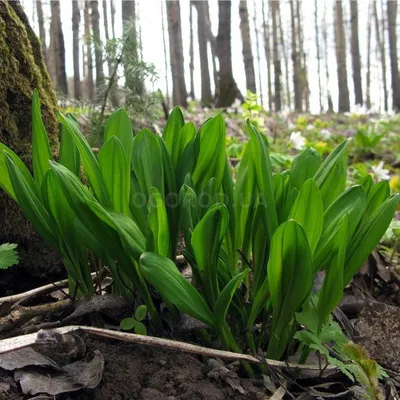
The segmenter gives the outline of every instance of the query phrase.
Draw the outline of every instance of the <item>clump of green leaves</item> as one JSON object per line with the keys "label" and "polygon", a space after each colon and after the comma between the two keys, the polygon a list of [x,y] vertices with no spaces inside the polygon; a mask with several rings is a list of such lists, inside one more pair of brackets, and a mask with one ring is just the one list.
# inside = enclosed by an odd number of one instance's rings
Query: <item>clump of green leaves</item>
{"label": "clump of green leaves", "polygon": [[[4,145],[0,145],[0,185],[19,205],[43,238],[60,252],[69,274],[72,289],[77,288],[78,295],[89,297],[93,292],[88,253],[100,259],[113,277],[113,292],[145,304],[151,323],[160,327],[162,316],[157,305],[160,295],[166,309],[176,318],[185,313],[205,323],[211,335],[218,337],[224,348],[237,352],[264,350],[269,358],[279,359],[296,344],[294,335],[301,327],[296,315],[308,308],[315,274],[324,269],[326,277],[315,301],[315,330],[319,333],[340,300],[343,290],[377,244],[389,225],[399,201],[399,194],[391,195],[387,181],[374,184],[369,174],[359,184],[346,189],[347,163],[345,140],[325,160],[311,147],[297,155],[289,169],[274,173],[268,140],[250,121],[246,122],[249,137],[235,179],[227,158],[225,121],[220,115],[210,118],[197,130],[192,122],[185,122],[181,110],[174,108],[160,137],[145,128],[133,136],[130,118],[124,110],[114,112],[105,125],[104,143],[95,155],[72,116],[58,115],[62,128],[59,163],[52,159],[45,128],[41,120],[38,98],[36,93],[33,102],[33,177],[19,158]],[[184,254],[192,269],[193,277],[191,284],[185,279],[175,264],[178,236],[182,231],[185,243]],[[157,300],[151,295],[153,286],[158,293]],[[81,181],[81,166],[86,179]]]}
{"label": "clump of green leaves", "polygon": [[5,244],[0,245],[0,269],[6,269],[10,267],[19,263],[19,258],[18,254],[15,249],[18,248],[16,244],[5,243]]}
{"label": "clump of green leaves", "polygon": [[147,313],[147,308],[145,305],[141,305],[135,309],[135,313],[132,317],[128,317],[123,319],[120,324],[120,328],[125,331],[133,331],[137,334],[146,335],[147,331],[146,327],[143,322],[145,320]]}

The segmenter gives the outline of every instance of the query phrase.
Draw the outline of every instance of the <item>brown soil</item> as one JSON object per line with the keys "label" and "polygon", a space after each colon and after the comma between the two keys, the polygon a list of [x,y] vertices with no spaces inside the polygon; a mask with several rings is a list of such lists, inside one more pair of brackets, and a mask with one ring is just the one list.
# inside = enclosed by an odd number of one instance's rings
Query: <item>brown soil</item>
{"label": "brown soil", "polygon": [[[233,380],[244,389],[244,395],[221,379],[216,379],[206,376],[212,370],[207,361],[195,356],[175,351],[157,349],[113,341],[99,340],[86,336],[85,341],[89,350],[97,349],[102,352],[105,360],[105,367],[102,380],[99,386],[93,390],[82,390],[66,395],[57,396],[57,400],[131,400],[135,399],[146,400],[213,400],[236,399],[259,400],[267,398],[262,382],[239,378]],[[20,400],[28,398],[23,396],[14,382],[12,375],[0,371],[0,400]],[[4,393],[4,384],[9,390]]]}

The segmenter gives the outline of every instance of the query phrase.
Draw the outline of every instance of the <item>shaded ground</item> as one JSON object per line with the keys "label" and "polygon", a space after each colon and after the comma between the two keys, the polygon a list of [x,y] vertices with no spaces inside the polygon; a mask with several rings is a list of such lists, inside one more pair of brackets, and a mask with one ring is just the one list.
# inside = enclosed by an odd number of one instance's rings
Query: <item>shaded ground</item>
{"label": "shaded ground", "polygon": [[[102,380],[99,386],[93,390],[81,390],[68,395],[58,395],[56,399],[71,400],[129,400],[133,399],[150,400],[175,400],[212,400],[235,399],[261,400],[266,398],[265,389],[262,381],[253,381],[236,377],[232,386],[223,377],[211,378],[214,366],[206,360],[202,361],[199,357],[179,352],[170,351],[112,341],[98,340],[88,336],[85,339],[88,350],[98,349],[103,355],[105,360],[105,367]],[[33,397],[22,395],[11,374],[0,369],[0,400],[20,400]],[[233,389],[236,384],[241,389]],[[42,399],[54,397],[39,397]]]}

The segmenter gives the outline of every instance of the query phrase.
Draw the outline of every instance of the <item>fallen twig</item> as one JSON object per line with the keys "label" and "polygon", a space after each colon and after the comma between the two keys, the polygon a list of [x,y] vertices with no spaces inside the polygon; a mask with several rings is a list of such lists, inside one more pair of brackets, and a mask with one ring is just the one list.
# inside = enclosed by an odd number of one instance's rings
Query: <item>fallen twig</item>
{"label": "fallen twig", "polygon": [[0,318],[0,332],[8,332],[16,327],[18,327],[35,317],[57,312],[64,310],[72,306],[73,300],[67,299],[51,303],[28,307],[20,306],[14,310],[11,311],[9,315]]}
{"label": "fallen twig", "polygon": [[[67,326],[51,330],[41,331],[34,333],[6,339],[0,341],[0,354],[31,346],[40,343],[40,338],[45,332],[47,337],[53,332],[55,336],[69,333],[79,331],[102,337],[133,343],[157,347],[173,349],[209,357],[214,357],[233,360],[246,361],[257,364],[263,363],[259,359],[250,355],[236,353],[208,348],[188,343],[149,336],[139,335],[86,326]],[[274,360],[265,360],[271,366],[282,368],[314,370],[320,370],[319,365],[300,364]],[[336,370],[336,367],[328,365],[326,370]]]}
{"label": "fallen twig", "polygon": [[[68,283],[68,279],[65,279],[36,288],[30,290],[25,292],[13,295],[2,297],[0,299],[0,304],[5,302],[12,303],[32,297],[37,295],[46,293],[51,291],[57,289],[57,287],[65,287]],[[93,273],[91,275],[93,279],[97,274]]]}

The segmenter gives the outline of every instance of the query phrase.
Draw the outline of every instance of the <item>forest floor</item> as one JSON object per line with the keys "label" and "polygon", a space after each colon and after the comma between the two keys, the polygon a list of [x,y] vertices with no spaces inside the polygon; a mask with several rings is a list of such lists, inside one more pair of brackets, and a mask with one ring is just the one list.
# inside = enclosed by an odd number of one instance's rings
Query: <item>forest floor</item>
{"label": "forest floor", "polygon": [[[140,345],[79,333],[75,338],[77,345],[61,358],[50,351],[45,361],[21,348],[18,358],[14,352],[0,355],[0,399],[82,399],[111,400],[136,399],[200,400],[239,399],[323,399],[327,398],[362,399],[366,395],[360,385],[354,383],[337,371],[310,371],[271,367],[269,376],[257,375],[255,379],[245,378],[237,362],[191,354],[180,351]],[[262,113],[248,102],[250,107],[230,110],[227,115],[228,149],[233,168],[242,157],[247,139],[243,117],[251,117],[269,137],[273,167],[277,172],[288,168],[298,148],[311,145],[324,156],[345,138],[352,138],[349,147],[348,181],[354,184],[364,173],[371,173],[374,179],[388,179],[393,191],[400,191],[400,118],[395,116],[363,115],[316,116],[306,115],[290,115],[270,116]],[[395,399],[400,388],[400,283],[399,252],[400,222],[397,214],[381,243],[346,290],[340,308],[343,313],[341,326],[353,341],[364,346],[368,352],[386,371],[388,376],[381,384],[383,398]],[[49,293],[23,297],[13,301],[0,301],[0,339],[33,332],[39,327],[53,327],[76,324],[91,324],[90,313],[100,315],[107,328],[118,329],[121,317],[131,311],[126,304],[75,304],[61,291],[55,288]],[[0,281],[0,292],[10,295],[49,283],[47,278],[35,276],[29,282],[15,266],[5,283]],[[200,110],[193,104],[186,117],[198,125],[212,114],[212,110]],[[178,334],[164,332],[164,337],[195,342],[191,333]],[[35,314],[37,307],[62,303],[59,309]],[[49,388],[46,395],[36,389],[40,381]],[[163,121],[149,124],[160,132]],[[94,148],[100,136],[92,134]],[[63,274],[55,274],[54,278],[64,278]]]}

